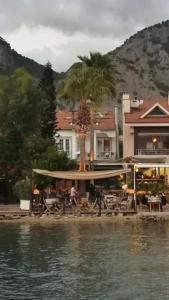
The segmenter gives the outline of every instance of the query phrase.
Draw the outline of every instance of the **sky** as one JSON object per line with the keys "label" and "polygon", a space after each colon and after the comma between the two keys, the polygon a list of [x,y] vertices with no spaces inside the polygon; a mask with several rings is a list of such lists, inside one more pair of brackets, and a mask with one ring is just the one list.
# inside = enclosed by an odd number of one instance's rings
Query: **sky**
{"label": "sky", "polygon": [[90,51],[99,51],[104,54],[122,44],[125,40],[138,31],[146,27],[169,19],[169,0],[4,0],[0,0],[0,36],[10,43],[12,48],[22,55],[29,57],[42,64],[46,64],[50,60],[54,70],[59,72],[66,71],[74,62],[78,61],[77,55],[88,55]]}

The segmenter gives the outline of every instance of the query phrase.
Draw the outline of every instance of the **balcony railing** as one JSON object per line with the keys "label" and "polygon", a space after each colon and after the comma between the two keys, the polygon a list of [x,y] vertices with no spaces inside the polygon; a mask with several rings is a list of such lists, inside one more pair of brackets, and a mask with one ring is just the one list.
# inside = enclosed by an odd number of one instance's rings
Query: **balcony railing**
{"label": "balcony railing", "polygon": [[96,152],[95,155],[95,160],[109,160],[113,158],[114,158],[115,154],[116,153],[108,151],[105,151],[101,152]]}
{"label": "balcony railing", "polygon": [[169,155],[169,149],[136,149],[136,155],[162,155],[166,156]]}
{"label": "balcony railing", "polygon": [[[101,152],[95,152],[94,155],[94,159],[95,161],[100,160],[109,160],[114,158],[115,157],[115,153],[113,152],[107,151],[103,152],[105,151]],[[90,153],[86,153],[86,160],[89,160],[90,158]],[[80,157],[80,153],[79,152],[76,156],[76,157],[79,161]]]}

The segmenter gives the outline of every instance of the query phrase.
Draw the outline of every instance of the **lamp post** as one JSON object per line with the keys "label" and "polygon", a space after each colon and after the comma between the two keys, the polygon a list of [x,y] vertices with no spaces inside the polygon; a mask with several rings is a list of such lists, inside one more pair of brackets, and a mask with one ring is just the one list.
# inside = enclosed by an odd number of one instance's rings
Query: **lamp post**
{"label": "lamp post", "polygon": [[90,95],[88,99],[87,98],[86,102],[88,105],[90,109],[90,155],[89,160],[90,158],[90,164],[89,169],[92,170],[94,169],[94,115],[93,111],[91,107],[92,99],[92,95]]}
{"label": "lamp post", "polygon": [[119,131],[118,116],[118,107],[116,104],[114,109],[115,113],[115,129],[116,137],[115,135],[116,143],[116,159],[119,159]]}
{"label": "lamp post", "polygon": [[133,180],[133,184],[134,196],[134,200],[135,210],[137,214],[137,204],[136,189],[136,166],[134,163],[134,167]]}

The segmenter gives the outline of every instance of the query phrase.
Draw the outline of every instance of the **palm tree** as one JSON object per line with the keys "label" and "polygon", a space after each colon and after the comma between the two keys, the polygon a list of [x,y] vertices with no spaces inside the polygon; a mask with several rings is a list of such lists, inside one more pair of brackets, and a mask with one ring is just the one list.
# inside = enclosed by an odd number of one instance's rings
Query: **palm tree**
{"label": "palm tree", "polygon": [[64,81],[59,84],[58,91],[58,98],[66,100],[69,103],[73,103],[74,107],[79,100],[87,100],[90,95],[91,101],[91,111],[90,146],[90,159],[92,163],[94,156],[94,143],[93,114],[96,109],[102,102],[106,96],[112,97],[115,96],[115,83],[116,71],[111,59],[109,55],[103,55],[98,52],[90,52],[89,57],[85,56],[78,56],[81,62],[77,64],[69,71],[68,75]]}
{"label": "palm tree", "polygon": [[94,110],[102,103],[105,96],[107,96],[111,97],[115,96],[115,77],[116,73],[114,65],[112,63],[111,57],[107,55],[103,55],[98,52],[94,53],[90,52],[90,57],[84,56],[77,56],[86,67],[88,75],[88,78],[90,78],[88,88],[90,92],[91,104],[91,117],[90,140],[90,156],[91,168],[93,168],[94,154]]}
{"label": "palm tree", "polygon": [[97,52],[90,52],[90,56],[89,57],[85,56],[78,56],[78,57],[82,63],[86,68],[86,73],[88,80],[88,88],[87,86],[88,91],[92,96],[93,105],[95,104],[99,104],[103,101],[103,97],[106,96],[111,96],[109,97],[115,96],[115,85],[116,81],[115,78],[117,71],[116,73],[115,67],[112,62],[111,57],[107,55],[102,55],[101,53]]}
{"label": "palm tree", "polygon": [[93,105],[97,104],[97,105],[103,101],[105,96],[111,96],[109,97],[115,96],[116,71],[111,59],[109,55],[103,55],[98,52],[90,52],[90,57],[84,56],[78,56],[81,62],[76,64],[68,73],[68,75],[64,81],[60,82],[58,89],[58,98],[66,100],[67,102],[71,102],[75,103],[82,99],[88,99],[89,95],[92,95],[92,101]]}

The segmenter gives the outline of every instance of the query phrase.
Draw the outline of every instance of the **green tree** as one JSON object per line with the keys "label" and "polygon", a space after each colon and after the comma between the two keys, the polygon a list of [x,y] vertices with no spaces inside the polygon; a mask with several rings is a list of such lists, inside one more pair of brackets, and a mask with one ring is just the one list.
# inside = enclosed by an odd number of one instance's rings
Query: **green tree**
{"label": "green tree", "polygon": [[[40,151],[36,151],[36,154],[32,162],[32,168],[37,169],[46,169],[52,171],[58,170],[63,171],[69,170],[76,169],[76,161],[74,160],[69,159],[69,158],[66,152],[61,152],[57,151],[55,145],[49,146],[43,152],[43,147],[45,147],[45,143],[42,145],[41,143],[41,149],[38,150]],[[54,181],[56,180],[54,178],[34,174],[34,181],[39,187],[43,188]],[[40,143],[38,146],[38,144],[35,146],[39,147]]]}
{"label": "green tree", "polygon": [[54,82],[54,77],[52,67],[50,63],[51,62],[48,62],[45,67],[42,77],[41,82],[40,80],[39,86],[44,95],[45,100],[45,104],[43,108],[43,115],[41,121],[41,134],[43,138],[49,138],[53,140],[54,142],[54,137],[57,131],[56,112],[56,94]]}
{"label": "green tree", "polygon": [[1,154],[0,159],[0,175],[8,184],[10,188],[9,190],[12,191],[12,186],[19,180],[25,178],[26,175],[30,176],[32,168],[45,168],[50,170],[59,169],[65,170],[74,167],[75,162],[70,160],[64,153],[58,153],[55,145],[51,139],[50,133],[44,137],[41,133],[41,125],[44,121],[44,111],[50,105],[46,99],[44,91],[38,86],[35,83],[28,72],[27,72],[22,68],[16,70],[11,76],[0,76],[0,150]]}
{"label": "green tree", "polygon": [[1,130],[0,143],[1,156],[0,161],[1,165],[3,165],[3,172],[9,173],[11,169],[15,168],[19,175],[21,169],[23,169],[29,165],[30,168],[30,156],[26,158],[26,146],[27,140],[31,140],[33,135],[38,133],[40,125],[41,115],[41,111],[43,106],[43,102],[39,88],[35,86],[30,74],[23,69],[17,69],[14,74],[8,77],[0,77],[0,126]]}

